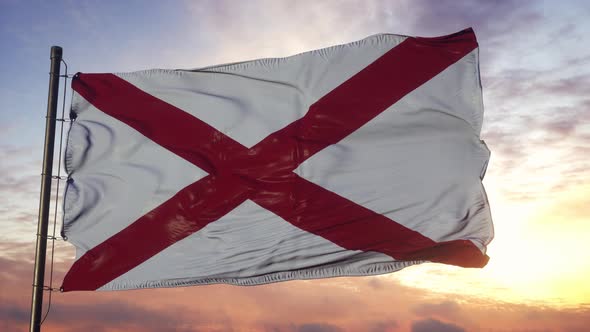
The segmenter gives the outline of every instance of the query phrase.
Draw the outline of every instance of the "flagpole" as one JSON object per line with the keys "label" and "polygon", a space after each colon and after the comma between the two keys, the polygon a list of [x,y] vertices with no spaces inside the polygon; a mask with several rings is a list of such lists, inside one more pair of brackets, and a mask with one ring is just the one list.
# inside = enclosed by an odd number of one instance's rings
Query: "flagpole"
{"label": "flagpole", "polygon": [[50,70],[49,87],[47,109],[45,137],[40,197],[39,211],[37,231],[33,286],[30,321],[30,332],[39,332],[41,325],[41,318],[43,303],[44,280],[48,229],[52,174],[57,107],[59,88],[60,66],[62,58],[62,48],[58,46],[52,46],[50,56],[51,61]]}

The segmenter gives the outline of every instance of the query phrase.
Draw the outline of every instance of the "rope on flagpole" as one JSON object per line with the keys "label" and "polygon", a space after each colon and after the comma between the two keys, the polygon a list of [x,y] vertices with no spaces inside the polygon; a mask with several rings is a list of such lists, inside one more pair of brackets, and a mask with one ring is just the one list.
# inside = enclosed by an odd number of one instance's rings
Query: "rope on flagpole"
{"label": "rope on flagpole", "polygon": [[64,65],[65,71],[65,75],[60,75],[64,80],[64,87],[63,91],[61,117],[54,120],[60,122],[60,135],[59,140],[57,174],[51,177],[52,179],[56,180],[56,191],[54,207],[53,226],[52,236],[47,236],[47,240],[51,240],[51,254],[50,267],[49,284],[48,286],[44,285],[43,290],[49,292],[48,299],[48,305],[45,313],[40,323],[41,326],[46,319],[51,309],[52,293],[61,289],[57,288],[53,288],[54,257],[55,245],[55,241],[61,239],[56,236],[56,231],[59,197],[60,181],[67,180],[67,176],[61,176],[61,167],[63,139],[64,125],[65,122],[71,122],[71,119],[64,119],[66,102],[67,80],[72,77],[68,75],[68,67],[66,62],[62,59],[61,61]]}

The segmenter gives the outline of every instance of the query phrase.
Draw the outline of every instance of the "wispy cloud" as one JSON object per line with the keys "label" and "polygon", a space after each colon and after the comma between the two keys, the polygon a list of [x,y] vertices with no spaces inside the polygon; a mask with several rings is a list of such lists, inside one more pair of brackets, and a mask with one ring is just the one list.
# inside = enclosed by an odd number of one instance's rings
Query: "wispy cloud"
{"label": "wispy cloud", "polygon": [[[363,38],[370,34],[381,32],[387,32],[392,8],[391,2],[378,0],[364,1],[313,1],[307,0],[294,2],[261,0],[243,2],[217,1],[187,2],[187,7],[192,18],[193,30],[201,44],[195,46],[195,53],[202,54],[199,64],[207,65],[223,62],[241,61],[254,58],[286,56],[313,49],[344,43]],[[205,46],[208,52],[198,51]]]}
{"label": "wispy cloud", "polygon": [[465,332],[465,329],[461,327],[451,323],[446,323],[432,318],[428,318],[430,319],[419,320],[412,323],[411,331],[414,332]]}
{"label": "wispy cloud", "polygon": [[425,303],[417,306],[413,308],[413,312],[420,316],[428,317],[433,316],[448,318],[456,318],[460,310],[460,306],[456,302],[448,300],[450,301],[446,301],[438,303]]}

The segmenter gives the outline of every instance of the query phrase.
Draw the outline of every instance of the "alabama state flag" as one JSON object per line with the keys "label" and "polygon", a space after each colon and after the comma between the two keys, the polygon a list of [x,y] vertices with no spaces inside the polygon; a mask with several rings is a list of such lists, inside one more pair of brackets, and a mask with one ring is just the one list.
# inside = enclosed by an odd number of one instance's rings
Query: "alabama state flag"
{"label": "alabama state flag", "polygon": [[285,58],[262,59],[189,70],[153,70],[113,74],[77,74],[73,81],[72,124],[67,140],[66,163],[69,178],[65,194],[63,236],[76,247],[76,259],[63,282],[62,290],[109,290],[183,286],[214,283],[252,285],[286,280],[381,274],[426,261],[469,267],[482,267],[487,263],[486,248],[493,236],[490,208],[482,183],[490,153],[480,136],[483,116],[482,95],[478,64],[478,45],[472,29],[447,36],[428,39],[381,33],[352,43],[312,51]]}

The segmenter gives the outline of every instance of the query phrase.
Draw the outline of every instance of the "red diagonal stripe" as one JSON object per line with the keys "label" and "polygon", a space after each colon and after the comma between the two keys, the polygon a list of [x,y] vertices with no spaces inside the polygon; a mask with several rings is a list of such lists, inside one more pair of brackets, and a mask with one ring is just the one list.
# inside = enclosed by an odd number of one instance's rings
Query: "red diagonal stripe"
{"label": "red diagonal stripe", "polygon": [[186,187],[167,201],[140,218],[125,229],[88,251],[76,261],[64,279],[62,290],[95,290],[130,270],[176,242],[196,232],[210,223],[224,216],[245,201],[249,192],[247,188],[241,185],[231,177],[216,177],[210,175]]}
{"label": "red diagonal stripe", "polygon": [[[439,243],[384,216],[355,203],[328,190],[291,173],[293,176],[290,182],[285,184],[286,188],[276,188],[276,191],[259,191],[251,199],[260,206],[273,212],[297,227],[310,233],[318,235],[340,246],[350,250],[373,251],[386,254],[398,260],[426,260],[466,267],[483,267],[487,262],[489,257],[482,255],[480,250],[467,240],[458,240]],[[282,195],[286,197],[278,199]]]}
{"label": "red diagonal stripe", "polygon": [[[461,32],[448,36],[433,38],[408,38],[336,88],[321,98],[311,106],[305,116],[282,129],[268,136],[245,153],[238,164],[232,159],[234,170],[237,164],[245,166],[239,171],[252,177],[262,177],[277,172],[277,168],[294,170],[303,162],[326,147],[338,142],[377,116],[406,95],[426,82],[463,57],[478,46],[472,29],[467,29]],[[244,164],[246,158],[250,163]]]}
{"label": "red diagonal stripe", "polygon": [[78,74],[72,82],[72,89],[98,109],[135,129],[158,144],[197,166],[210,174],[215,174],[217,166],[221,165],[223,160],[245,149],[245,147],[199,119],[137,88],[128,82],[112,74]]}
{"label": "red diagonal stripe", "polygon": [[[450,243],[437,243],[388,219],[300,178],[290,172],[308,158],[327,146],[336,143],[369,121],[405,95],[437,74],[476,47],[473,33],[469,39],[463,34],[457,34],[455,42],[432,48],[432,40],[408,39],[315,103],[304,118],[269,136],[251,149],[247,149],[205,123],[111,75],[87,75],[86,81],[79,77],[73,84],[74,89],[100,110],[124,122],[159,144],[217,177],[209,176],[186,188],[172,198],[125,229],[91,250],[76,262],[64,280],[64,290],[96,289],[136,266],[172,244],[218,219],[249,198],[303,229],[324,237],[348,249],[380,251],[398,259],[425,259],[465,266],[480,266],[486,257],[468,241],[454,241]],[[298,207],[276,200],[281,195],[293,197],[294,191]],[[174,210],[187,203],[194,208],[181,212]],[[327,212],[325,206],[339,206],[338,213]],[[168,229],[179,229],[173,236],[162,236]],[[348,235],[363,233],[361,239]],[[273,200],[263,199],[268,194],[273,195]],[[201,194],[214,191],[214,196]],[[106,267],[99,270],[97,262]],[[161,126],[164,119],[168,126]],[[188,202],[187,197],[197,200]]]}

